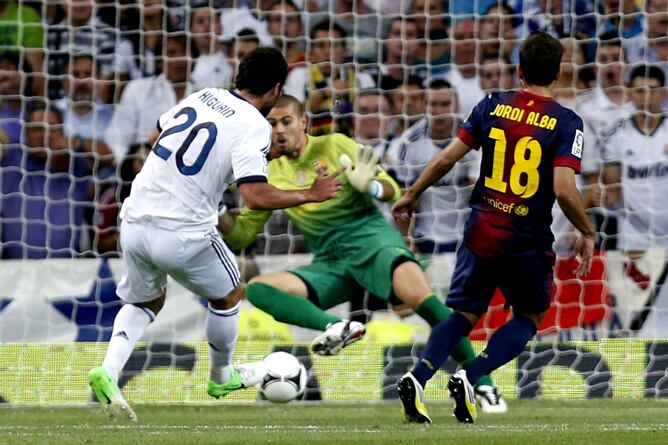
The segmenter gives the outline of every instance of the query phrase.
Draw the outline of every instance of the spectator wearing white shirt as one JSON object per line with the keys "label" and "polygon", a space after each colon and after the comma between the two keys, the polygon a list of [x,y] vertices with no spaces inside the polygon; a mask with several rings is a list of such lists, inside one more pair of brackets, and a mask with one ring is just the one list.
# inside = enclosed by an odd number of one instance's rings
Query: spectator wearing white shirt
{"label": "spectator wearing white shirt", "polygon": [[164,72],[158,76],[136,79],[129,82],[122,95],[111,123],[107,142],[113,152],[117,163],[122,162],[125,155],[131,145],[149,141],[149,137],[159,117],[186,96],[192,92],[192,87],[188,80],[190,63],[187,57],[187,37],[182,34],[171,34],[167,39],[164,58],[162,62]]}
{"label": "spectator wearing white shirt", "polygon": [[458,93],[459,103],[458,110],[462,116],[468,114],[484,96],[484,93],[480,86],[480,81],[476,64],[476,47],[475,32],[476,24],[474,20],[467,19],[459,21],[453,25],[453,42],[452,50],[453,64],[451,69],[444,77]]}
{"label": "spectator wearing white shirt", "polygon": [[354,109],[355,113],[354,116],[355,132],[354,137],[358,142],[372,147],[382,163],[384,159],[388,143],[388,122],[391,111],[391,104],[387,96],[376,89],[361,91],[355,99]]}
{"label": "spectator wearing white shirt", "polygon": [[60,110],[63,119],[63,132],[66,136],[78,138],[80,143],[87,151],[97,154],[100,165],[113,165],[114,158],[110,149],[104,141],[105,134],[113,115],[113,106],[105,104],[99,100],[96,89],[99,85],[98,80],[98,68],[91,54],[79,54],[72,56],[71,61],[66,68],[66,76],[62,83],[66,93],[65,97],[54,102],[55,106]]}
{"label": "spectator wearing white shirt", "polygon": [[[647,0],[646,5],[647,10],[646,19],[647,25],[644,34],[625,40],[624,47],[630,66],[638,64],[650,63],[657,66],[663,70],[664,74],[668,79],[668,0]],[[668,110],[668,103],[664,102],[663,108]]]}
{"label": "spectator wearing white shirt", "polygon": [[[413,234],[415,246],[420,253],[429,254],[438,254],[456,251],[468,212],[468,201],[479,164],[479,157],[477,151],[471,150],[460,163],[425,192],[421,197],[418,209],[415,214]],[[397,142],[393,142],[388,150],[388,170],[402,187],[409,187],[419,176],[431,159],[443,150],[456,134],[459,123],[457,102],[458,96],[448,82],[442,79],[433,79],[427,89],[427,117],[419,121],[405,132]]]}
{"label": "spectator wearing white shirt", "polygon": [[230,86],[233,78],[233,69],[227,58],[220,37],[221,32],[220,13],[215,9],[208,6],[208,1],[202,6],[191,6],[189,21],[189,29],[193,45],[197,54],[195,65],[190,78],[193,83],[193,89],[197,90],[208,87],[226,88]]}
{"label": "spectator wearing white shirt", "polygon": [[122,39],[115,50],[112,70],[116,80],[120,82],[120,87],[116,93],[120,96],[123,87],[129,80],[156,75],[158,74],[157,58],[161,52],[164,30],[167,26],[168,16],[161,0],[142,0],[137,4],[142,26],[141,30],[130,38]]}

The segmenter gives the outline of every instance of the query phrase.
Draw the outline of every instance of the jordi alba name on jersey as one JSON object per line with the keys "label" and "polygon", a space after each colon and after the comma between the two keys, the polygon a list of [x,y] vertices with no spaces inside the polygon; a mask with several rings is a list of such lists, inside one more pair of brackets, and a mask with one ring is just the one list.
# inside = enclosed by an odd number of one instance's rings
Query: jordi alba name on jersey
{"label": "jordi alba name on jersey", "polygon": [[216,226],[218,207],[223,193],[231,183],[267,182],[267,156],[271,140],[271,128],[268,122],[255,107],[233,91],[210,88],[195,92],[161,116],[158,123],[161,133],[143,167],[133,183],[131,193],[122,206],[121,219],[136,220],[148,217],[157,225],[167,228],[198,228]]}
{"label": "jordi alba name on jersey", "polygon": [[458,131],[458,137],[472,149],[482,148],[482,159],[480,173],[470,200],[472,211],[465,228],[465,243],[477,255],[492,257],[505,254],[514,255],[550,250],[553,239],[550,226],[552,220],[551,211],[555,198],[553,190],[553,169],[557,166],[569,167],[579,172],[584,142],[583,125],[579,116],[550,98],[533,94],[526,91],[489,93],[472,111]]}

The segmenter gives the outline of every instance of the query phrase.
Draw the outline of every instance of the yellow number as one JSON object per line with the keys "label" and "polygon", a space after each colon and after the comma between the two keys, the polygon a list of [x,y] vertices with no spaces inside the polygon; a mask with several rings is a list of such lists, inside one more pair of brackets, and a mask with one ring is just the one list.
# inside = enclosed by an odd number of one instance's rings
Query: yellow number
{"label": "yellow number", "polygon": [[[510,188],[513,193],[524,198],[528,198],[532,196],[537,192],[539,184],[539,176],[538,169],[542,155],[542,150],[539,142],[529,136],[520,139],[515,146],[514,155],[514,162],[511,168],[510,175]],[[492,126],[489,138],[495,140],[494,153],[491,177],[485,177],[485,186],[494,190],[505,193],[507,189],[507,183],[503,181],[504,170],[505,166],[505,155],[507,142],[504,131]],[[524,186],[521,181],[524,175],[526,175],[526,180]]]}
{"label": "yellow number", "polygon": [[492,126],[489,137],[495,140],[494,153],[491,177],[485,177],[485,186],[494,190],[505,193],[507,188],[507,183],[503,181],[505,154],[507,144],[505,134],[503,130],[493,127]]}
{"label": "yellow number", "polygon": [[[513,193],[527,199],[532,196],[537,192],[539,183],[539,174],[537,169],[540,164],[542,153],[541,147],[538,141],[527,136],[520,139],[516,145],[514,156],[514,163],[510,173],[510,185]],[[522,174],[526,174],[526,185],[521,184]],[[526,158],[527,150],[530,157]]]}

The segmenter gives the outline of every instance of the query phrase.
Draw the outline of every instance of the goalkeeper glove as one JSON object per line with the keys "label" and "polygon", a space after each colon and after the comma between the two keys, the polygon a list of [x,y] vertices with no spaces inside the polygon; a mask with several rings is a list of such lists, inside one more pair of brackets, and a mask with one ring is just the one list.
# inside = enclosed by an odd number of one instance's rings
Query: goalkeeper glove
{"label": "goalkeeper glove", "polygon": [[383,186],[377,181],[373,181],[379,169],[378,165],[379,159],[378,155],[373,152],[372,148],[358,143],[357,148],[357,164],[353,166],[352,159],[346,154],[341,154],[339,158],[341,165],[346,167],[345,173],[350,184],[357,190],[362,193],[367,193],[377,198],[381,197],[383,193]]}

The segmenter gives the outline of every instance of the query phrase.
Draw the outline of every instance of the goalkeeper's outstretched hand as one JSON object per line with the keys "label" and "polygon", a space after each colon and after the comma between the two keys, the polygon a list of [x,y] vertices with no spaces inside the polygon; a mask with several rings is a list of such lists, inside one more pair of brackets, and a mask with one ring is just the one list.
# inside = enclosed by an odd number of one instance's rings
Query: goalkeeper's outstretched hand
{"label": "goalkeeper's outstretched hand", "polygon": [[371,183],[378,171],[379,156],[373,152],[372,148],[358,143],[357,148],[357,162],[354,166],[348,154],[342,154],[339,159],[341,165],[346,167],[345,173],[350,184],[361,193],[367,193],[370,191]]}

